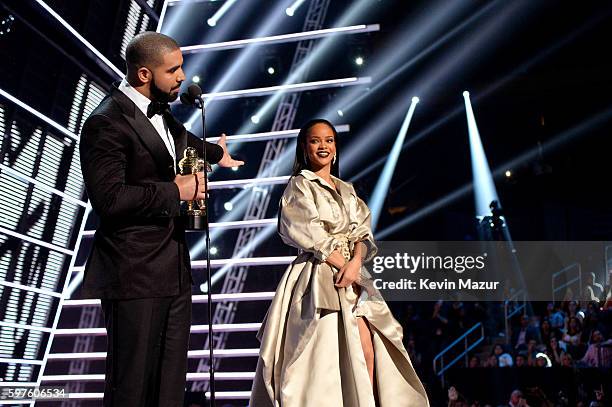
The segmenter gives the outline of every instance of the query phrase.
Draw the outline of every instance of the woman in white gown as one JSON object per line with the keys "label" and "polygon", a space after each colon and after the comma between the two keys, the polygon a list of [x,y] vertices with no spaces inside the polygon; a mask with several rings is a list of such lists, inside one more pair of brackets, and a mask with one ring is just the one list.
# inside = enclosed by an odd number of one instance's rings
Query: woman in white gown
{"label": "woman in white gown", "polygon": [[429,405],[426,393],[413,368],[402,342],[402,327],[393,317],[387,305],[372,284],[370,275],[364,265],[377,251],[370,227],[370,212],[365,203],[358,198],[352,185],[337,178],[338,166],[336,143],[337,133],[331,123],[320,119],[307,122],[298,135],[294,172],[280,201],[278,230],[283,242],[299,249],[300,253],[284,274],[257,337],[262,342],[250,400],[250,407],[341,407],[417,407]]}

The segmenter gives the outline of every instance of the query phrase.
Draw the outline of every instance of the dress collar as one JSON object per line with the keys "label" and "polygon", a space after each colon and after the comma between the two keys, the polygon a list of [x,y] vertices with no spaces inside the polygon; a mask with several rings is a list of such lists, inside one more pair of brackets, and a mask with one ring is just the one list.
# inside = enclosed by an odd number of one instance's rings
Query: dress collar
{"label": "dress collar", "polygon": [[348,198],[352,192],[350,184],[332,175],[330,175],[336,186],[337,190],[330,185],[321,177],[312,171],[306,169],[302,169],[299,174],[305,178],[311,181],[315,181],[331,191],[338,193],[338,190],[343,198]]}

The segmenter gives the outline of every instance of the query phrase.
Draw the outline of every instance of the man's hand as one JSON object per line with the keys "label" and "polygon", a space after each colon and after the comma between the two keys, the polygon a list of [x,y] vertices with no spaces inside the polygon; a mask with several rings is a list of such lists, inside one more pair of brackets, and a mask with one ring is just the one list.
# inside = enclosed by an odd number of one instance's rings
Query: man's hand
{"label": "man's hand", "polygon": [[[180,196],[180,200],[184,201],[191,200],[196,200],[205,199],[205,189],[204,176],[203,172],[199,172],[196,174],[180,175],[176,175],[174,182],[177,186],[179,190]],[[198,190],[196,195],[196,176],[197,180]],[[195,193],[195,199],[193,198]]]}
{"label": "man's hand", "polygon": [[228,151],[226,144],[226,135],[222,134],[217,144],[223,149],[223,156],[218,163],[219,166],[224,167],[238,167],[244,165],[244,161],[236,160],[231,157]]}

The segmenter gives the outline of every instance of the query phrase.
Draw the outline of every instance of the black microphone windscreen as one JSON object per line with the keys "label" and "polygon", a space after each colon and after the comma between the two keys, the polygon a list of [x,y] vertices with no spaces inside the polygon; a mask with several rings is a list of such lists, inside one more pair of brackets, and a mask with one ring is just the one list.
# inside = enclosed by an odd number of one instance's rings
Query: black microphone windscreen
{"label": "black microphone windscreen", "polygon": [[180,94],[180,99],[183,104],[187,105],[192,106],[195,104],[195,100],[188,94],[187,93],[184,93]]}
{"label": "black microphone windscreen", "polygon": [[198,85],[194,83],[194,84],[189,85],[187,91],[190,97],[194,99],[194,100],[198,98],[198,97],[202,95],[202,90],[199,85]]}

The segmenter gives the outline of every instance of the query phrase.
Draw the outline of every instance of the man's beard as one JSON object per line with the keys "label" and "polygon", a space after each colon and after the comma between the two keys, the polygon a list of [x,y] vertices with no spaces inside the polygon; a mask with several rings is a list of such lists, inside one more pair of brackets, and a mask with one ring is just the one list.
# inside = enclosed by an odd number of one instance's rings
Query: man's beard
{"label": "man's beard", "polygon": [[177,92],[176,94],[165,92],[157,86],[155,80],[155,76],[151,82],[150,89],[152,100],[157,101],[163,103],[169,103],[175,101],[178,96]]}

